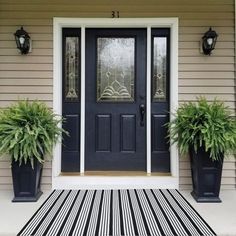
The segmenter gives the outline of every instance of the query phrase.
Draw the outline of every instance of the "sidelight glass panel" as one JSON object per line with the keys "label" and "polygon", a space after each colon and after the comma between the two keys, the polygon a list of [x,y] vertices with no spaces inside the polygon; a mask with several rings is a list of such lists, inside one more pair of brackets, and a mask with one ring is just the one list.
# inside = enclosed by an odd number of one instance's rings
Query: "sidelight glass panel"
{"label": "sidelight glass panel", "polygon": [[166,92],[167,64],[167,38],[165,37],[154,37],[153,40],[153,52],[152,79],[152,86],[153,92],[152,97],[154,102],[162,101],[166,101]]}
{"label": "sidelight glass panel", "polygon": [[105,38],[97,38],[97,101],[102,102],[117,102],[134,101],[135,74],[135,38]]}
{"label": "sidelight glass panel", "polygon": [[65,99],[71,101],[78,101],[79,97],[79,46],[79,38],[77,37],[66,37],[65,44],[65,95]]}

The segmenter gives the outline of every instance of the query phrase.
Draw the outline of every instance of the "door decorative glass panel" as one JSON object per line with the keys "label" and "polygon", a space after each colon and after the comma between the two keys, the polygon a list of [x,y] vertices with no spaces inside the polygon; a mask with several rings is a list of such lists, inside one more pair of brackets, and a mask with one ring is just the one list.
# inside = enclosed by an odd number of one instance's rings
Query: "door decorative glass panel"
{"label": "door decorative glass panel", "polygon": [[79,38],[77,37],[66,37],[65,46],[65,99],[70,101],[77,100],[78,100],[79,96],[79,90],[78,92],[79,84]]}
{"label": "door decorative glass panel", "polygon": [[166,99],[166,82],[167,74],[166,76],[167,60],[167,38],[165,37],[154,37],[153,40],[153,70],[152,75],[153,101],[165,101]]}
{"label": "door decorative glass panel", "polygon": [[63,122],[62,127],[69,132],[69,136],[63,134],[61,149],[62,158],[61,159],[61,172],[76,172],[80,171],[80,117],[81,112],[80,95],[81,95],[80,88],[81,74],[80,76],[81,54],[80,46],[81,32],[81,28],[66,28],[62,27],[62,44],[63,48],[62,53],[62,64],[63,66],[62,71],[63,75],[62,88],[62,115],[66,120],[66,122]]}
{"label": "door decorative glass panel", "polygon": [[101,37],[97,39],[97,102],[121,102],[134,101],[135,74],[134,67],[135,69],[135,38],[113,38]]}

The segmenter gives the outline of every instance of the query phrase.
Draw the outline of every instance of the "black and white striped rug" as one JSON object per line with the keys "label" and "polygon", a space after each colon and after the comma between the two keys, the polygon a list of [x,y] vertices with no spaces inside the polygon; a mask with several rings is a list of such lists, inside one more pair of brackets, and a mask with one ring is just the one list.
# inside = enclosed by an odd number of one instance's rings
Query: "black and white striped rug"
{"label": "black and white striped rug", "polygon": [[45,235],[56,236],[107,236],[111,235],[118,236],[122,235],[127,236],[143,236],[147,235],[154,236],[162,236],[179,235],[177,236],[201,235],[208,236],[216,234],[203,219],[191,206],[177,190],[152,190],[147,190],[54,190],[48,198],[18,234],[27,236],[34,235],[41,236]]}

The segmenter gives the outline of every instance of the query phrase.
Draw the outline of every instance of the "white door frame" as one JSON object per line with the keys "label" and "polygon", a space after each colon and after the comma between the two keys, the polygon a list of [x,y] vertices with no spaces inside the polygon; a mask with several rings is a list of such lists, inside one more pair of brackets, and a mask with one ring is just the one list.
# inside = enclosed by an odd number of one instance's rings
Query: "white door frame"
{"label": "white door frame", "polygon": [[[170,42],[171,53],[170,58],[170,111],[173,115],[178,105],[178,18],[54,18],[53,21],[53,111],[61,116],[62,112],[62,28],[66,27],[81,28],[81,113],[80,156],[80,175],[74,176],[61,176],[61,145],[57,143],[53,154],[54,158],[52,164],[52,188],[62,188],[66,189],[81,188],[126,188],[130,187],[151,188],[178,188],[179,184],[179,168],[178,153],[176,145],[170,146],[170,154],[171,176],[151,176],[151,28],[169,27],[171,31]],[[147,106],[146,110],[147,114],[147,177],[101,177],[83,176],[84,170],[85,156],[85,68],[85,28],[95,28],[97,27],[104,28],[147,28],[147,73]],[[170,119],[174,118],[171,115]]]}

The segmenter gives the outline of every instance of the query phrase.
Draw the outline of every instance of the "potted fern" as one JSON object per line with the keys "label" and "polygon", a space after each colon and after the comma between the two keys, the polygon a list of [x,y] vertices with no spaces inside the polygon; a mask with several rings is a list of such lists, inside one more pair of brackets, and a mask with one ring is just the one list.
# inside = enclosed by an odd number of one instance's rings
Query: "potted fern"
{"label": "potted fern", "polygon": [[46,154],[51,154],[53,147],[61,136],[62,132],[65,132],[58,125],[62,120],[55,115],[45,104],[38,101],[30,102],[26,100],[24,101],[20,101],[0,111],[0,155],[7,154],[11,161],[12,176],[13,178],[14,197],[13,202],[26,202],[37,201],[42,193],[40,186],[43,164]]}
{"label": "potted fern", "polygon": [[211,103],[210,103],[203,97],[197,99],[196,103],[189,102],[182,105],[178,108],[173,120],[168,123],[169,133],[169,137],[172,143],[177,143],[178,148],[181,155],[189,153],[191,162],[191,167],[193,190],[191,194],[197,202],[221,202],[219,196],[223,161],[225,154],[236,150],[236,123],[235,119],[232,115],[229,108],[225,106],[223,102],[215,100]]}

